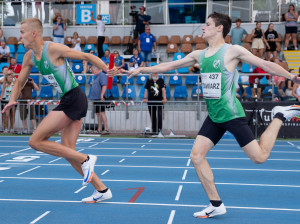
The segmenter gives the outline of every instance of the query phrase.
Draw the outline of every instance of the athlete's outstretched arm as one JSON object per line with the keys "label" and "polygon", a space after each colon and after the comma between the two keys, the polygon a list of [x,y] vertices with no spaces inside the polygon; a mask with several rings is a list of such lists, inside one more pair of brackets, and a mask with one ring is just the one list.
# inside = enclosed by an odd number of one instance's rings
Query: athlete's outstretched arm
{"label": "athlete's outstretched arm", "polygon": [[279,65],[275,63],[261,59],[262,58],[257,57],[250,52],[246,49],[240,46],[236,45],[232,46],[234,49],[231,51],[233,52],[232,57],[237,56],[235,57],[239,59],[242,61],[260,68],[269,73],[273,75],[280,76],[290,79],[296,83],[300,83],[300,77],[297,76],[290,73],[283,68]]}
{"label": "athlete's outstretched arm", "polygon": [[31,51],[28,51],[23,58],[22,69],[16,81],[12,90],[12,91],[9,102],[4,108],[1,112],[1,113],[5,113],[4,112],[12,107],[17,104],[17,100],[30,74],[32,66],[31,53]]}
{"label": "athlete's outstretched arm", "polygon": [[149,67],[141,67],[136,69],[129,72],[130,75],[129,78],[140,73],[162,73],[176,69],[183,67],[188,67],[193,65],[198,62],[198,59],[199,53],[202,51],[198,50],[189,54],[185,57],[182,59],[174,61],[163,63],[160,64],[155,66]]}
{"label": "athlete's outstretched arm", "polygon": [[92,54],[81,52],[70,48],[64,45],[59,44],[55,43],[51,43],[51,47],[49,44],[49,52],[50,52],[56,55],[57,58],[67,58],[79,60],[83,60],[87,61],[96,66],[104,71],[107,71],[107,67],[103,61],[99,58]]}

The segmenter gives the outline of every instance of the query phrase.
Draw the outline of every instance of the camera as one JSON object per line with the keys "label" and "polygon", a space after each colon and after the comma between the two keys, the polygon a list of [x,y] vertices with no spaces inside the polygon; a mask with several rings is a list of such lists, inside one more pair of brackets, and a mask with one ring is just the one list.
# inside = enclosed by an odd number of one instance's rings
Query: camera
{"label": "camera", "polygon": [[32,80],[32,78],[28,78],[28,81],[31,82]]}
{"label": "camera", "polygon": [[135,17],[138,15],[138,11],[134,10],[135,8],[136,10],[136,6],[132,5],[134,6],[130,6],[131,12],[129,14],[130,16]]}

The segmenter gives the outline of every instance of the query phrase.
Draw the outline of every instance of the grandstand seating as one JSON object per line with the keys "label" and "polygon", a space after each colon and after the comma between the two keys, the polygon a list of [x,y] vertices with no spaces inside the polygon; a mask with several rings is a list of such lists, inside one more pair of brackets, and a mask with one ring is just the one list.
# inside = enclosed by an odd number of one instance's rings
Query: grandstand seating
{"label": "grandstand seating", "polygon": [[[137,98],[136,97],[136,93],[135,86],[129,85],[128,88],[128,92],[127,90],[128,96],[128,98],[133,99]],[[125,85],[124,88],[122,95],[123,98],[126,98],[126,89],[127,89]]]}
{"label": "grandstand seating", "polygon": [[182,77],[177,75],[173,76],[170,76],[169,84],[172,85],[182,85]]}
{"label": "grandstand seating", "polygon": [[103,47],[103,52],[108,49],[109,49],[108,46],[108,44],[103,44],[103,45],[102,49]]}
{"label": "grandstand seating", "polygon": [[200,36],[202,35],[196,35],[194,41],[195,45],[196,44],[204,43],[205,45],[205,40]]}
{"label": "grandstand seating", "polygon": [[19,44],[21,45],[18,45],[17,53],[20,54],[25,54],[25,48],[23,44]]}
{"label": "grandstand seating", "polygon": [[195,47],[195,50],[202,50],[206,48],[206,44],[204,43],[197,43]]}
{"label": "grandstand seating", "polygon": [[170,42],[168,43],[173,44],[181,44],[181,39],[179,35],[172,35],[170,39]]}
{"label": "grandstand seating", "polygon": [[148,67],[149,67],[157,65],[159,65],[155,62],[150,62],[148,63]]}
{"label": "grandstand seating", "polygon": [[187,88],[186,86],[176,86],[175,89],[173,97],[176,99],[180,98],[181,99],[186,99],[188,97]]}
{"label": "grandstand seating", "polygon": [[166,52],[169,53],[174,53],[178,52],[178,48],[177,44],[169,43],[167,46]]}
{"label": "grandstand seating", "polygon": [[[266,86],[263,92],[263,94],[273,93],[272,92],[272,86]],[[274,93],[277,97],[278,95],[278,90],[276,86],[274,88]],[[269,97],[265,97],[263,98],[267,98]],[[271,96],[270,98],[272,98]]]}
{"label": "grandstand seating", "polygon": [[35,83],[38,84],[39,84],[39,75],[31,75],[30,78],[32,78]]}
{"label": "grandstand seating", "polygon": [[83,67],[82,63],[73,63],[72,68],[73,72],[76,73],[81,73],[83,71]]}
{"label": "grandstand seating", "polygon": [[10,53],[13,54],[17,51],[16,50],[15,45],[9,44],[5,45],[8,46],[10,49]]}
{"label": "grandstand seating", "polygon": [[136,84],[141,85],[143,85],[147,82],[148,76],[142,75],[144,76],[137,76]]}
{"label": "grandstand seating", "polygon": [[80,44],[83,45],[87,44],[86,43],[86,39],[85,36],[79,36],[79,37],[81,40]]}
{"label": "grandstand seating", "polygon": [[51,98],[53,97],[53,93],[52,86],[42,86],[40,92],[39,97],[42,98]]}
{"label": "grandstand seating", "polygon": [[86,53],[90,52],[88,51],[92,49],[95,53],[95,45],[93,44],[86,44],[84,48],[84,52]]}
{"label": "grandstand seating", "polygon": [[112,36],[111,38],[110,45],[121,45],[121,37],[119,36]]}
{"label": "grandstand seating", "polygon": [[159,36],[158,41],[158,45],[168,45],[169,43],[169,37],[167,36]]}
{"label": "grandstand seating", "polygon": [[71,36],[66,36],[64,39],[64,44],[67,45],[72,45],[72,40],[71,42],[72,38]]}
{"label": "grandstand seating", "polygon": [[81,85],[85,85],[86,83],[86,77],[83,75],[75,75],[75,79],[78,84]]}
{"label": "grandstand seating", "polygon": [[117,84],[118,82],[118,78],[119,77],[115,76],[113,78],[113,84]]}
{"label": "grandstand seating", "polygon": [[8,37],[6,41],[6,45],[17,45],[18,43],[18,41],[16,37]]}
{"label": "grandstand seating", "polygon": [[169,99],[171,98],[170,87],[168,86],[165,87],[166,93],[166,98]]}
{"label": "grandstand seating", "polygon": [[181,48],[181,52],[185,53],[189,53],[192,52],[192,44],[188,43],[184,43],[186,44],[182,44]]}
{"label": "grandstand seating", "polygon": [[6,62],[2,62],[0,65],[0,71],[2,74],[2,68],[5,66],[9,67],[10,64]]}
{"label": "grandstand seating", "polygon": [[39,84],[44,85],[49,85],[50,84],[46,78],[44,77],[43,76],[41,83]]}
{"label": "grandstand seating", "polygon": [[109,37],[107,36],[105,36],[104,44],[109,44]]}
{"label": "grandstand seating", "polygon": [[18,64],[22,64],[24,56],[24,54],[23,53],[19,53],[16,59],[16,61]]}
{"label": "grandstand seating", "polygon": [[88,38],[86,42],[86,44],[92,44],[97,45],[98,41],[97,37],[95,36],[88,36]]}
{"label": "grandstand seating", "polygon": [[32,66],[31,71],[31,73],[39,73],[38,69],[36,67]]}
{"label": "grandstand seating", "polygon": [[43,39],[45,41],[52,41],[52,38],[49,36],[44,36]]}
{"label": "grandstand seating", "polygon": [[249,85],[247,88],[246,86],[245,93],[247,94],[246,97],[247,99],[252,98],[252,95],[251,88]]}
{"label": "grandstand seating", "polygon": [[114,98],[115,99],[119,99],[119,91],[118,86],[112,86],[112,89],[110,91],[112,95]]}
{"label": "grandstand seating", "polygon": [[92,85],[94,78],[95,80],[95,75],[90,75],[89,78],[88,84]]}
{"label": "grandstand seating", "polygon": [[188,85],[193,85],[197,84],[198,80],[198,76],[186,76],[185,84]]}
{"label": "grandstand seating", "polygon": [[182,40],[182,44],[192,44],[193,42],[193,36],[191,35],[184,35]]}
{"label": "grandstand seating", "polygon": [[145,88],[143,85],[140,90],[139,97],[141,99],[143,99],[144,98]]}
{"label": "grandstand seating", "polygon": [[203,93],[202,86],[199,86],[199,89],[198,86],[193,86],[191,93],[191,97],[193,98],[197,98],[199,94],[199,97],[203,97]]}
{"label": "grandstand seating", "polygon": [[133,43],[132,36],[124,36],[123,39],[122,43],[123,45],[132,44]]}
{"label": "grandstand seating", "polygon": [[33,89],[32,90],[32,98],[34,98],[34,100],[37,96],[37,91]]}
{"label": "grandstand seating", "polygon": [[[126,84],[128,76],[122,76],[120,82],[120,84]],[[134,80],[132,76],[130,79],[128,79],[129,84],[133,84],[134,82]]]}
{"label": "grandstand seating", "polygon": [[84,93],[86,93],[85,88],[85,86],[81,85],[80,87]]}
{"label": "grandstand seating", "polygon": [[251,66],[249,64],[245,63],[243,63],[242,66],[241,72],[244,73],[252,73],[255,68],[253,65],[251,69]]}

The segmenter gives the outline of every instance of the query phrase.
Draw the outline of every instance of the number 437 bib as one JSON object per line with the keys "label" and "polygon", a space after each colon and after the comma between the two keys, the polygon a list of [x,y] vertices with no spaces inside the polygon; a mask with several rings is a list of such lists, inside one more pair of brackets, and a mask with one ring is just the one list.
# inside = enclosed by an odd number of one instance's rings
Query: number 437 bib
{"label": "number 437 bib", "polygon": [[221,73],[201,73],[201,79],[203,91],[203,97],[206,98],[215,99],[219,99],[221,96]]}

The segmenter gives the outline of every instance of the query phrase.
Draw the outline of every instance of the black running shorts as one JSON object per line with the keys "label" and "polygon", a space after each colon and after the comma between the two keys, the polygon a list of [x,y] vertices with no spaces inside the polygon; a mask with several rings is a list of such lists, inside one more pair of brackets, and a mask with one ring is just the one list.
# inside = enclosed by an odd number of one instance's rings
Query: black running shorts
{"label": "black running shorts", "polygon": [[213,122],[208,115],[202,126],[198,134],[204,136],[208,138],[216,145],[222,137],[227,130],[231,133],[233,134],[240,146],[241,147],[243,147],[255,139],[255,138],[249,126],[245,117],[238,118],[222,123],[217,123]]}
{"label": "black running shorts", "polygon": [[88,103],[87,98],[85,94],[79,86],[77,86],[77,87],[71,90],[64,95],[61,99],[60,103],[57,107],[52,110],[55,111],[62,111],[72,120],[79,120],[87,115]]}

